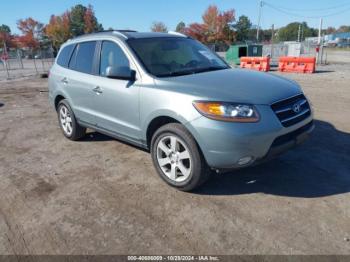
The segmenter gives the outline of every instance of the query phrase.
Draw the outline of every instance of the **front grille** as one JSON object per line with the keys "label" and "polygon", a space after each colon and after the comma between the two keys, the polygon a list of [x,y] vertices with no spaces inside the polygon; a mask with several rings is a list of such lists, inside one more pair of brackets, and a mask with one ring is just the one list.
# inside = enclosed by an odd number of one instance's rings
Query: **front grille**
{"label": "front grille", "polygon": [[[271,105],[272,110],[273,110],[283,126],[288,127],[293,125],[305,119],[311,115],[311,111],[310,106],[308,102],[303,94],[301,94],[281,101],[279,101]],[[297,110],[293,110],[297,104],[299,107],[299,111]]]}

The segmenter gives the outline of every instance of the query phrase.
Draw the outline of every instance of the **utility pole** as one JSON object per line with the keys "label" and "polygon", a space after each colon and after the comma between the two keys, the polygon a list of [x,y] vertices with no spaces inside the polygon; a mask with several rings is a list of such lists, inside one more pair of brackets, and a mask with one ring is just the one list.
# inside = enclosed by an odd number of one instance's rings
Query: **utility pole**
{"label": "utility pole", "polygon": [[273,55],[273,51],[274,51],[273,47],[274,43],[274,24],[272,24],[271,31],[271,46],[270,57],[272,61]]}
{"label": "utility pole", "polygon": [[301,32],[301,41],[304,41],[304,26],[302,23]]}
{"label": "utility pole", "polygon": [[7,57],[6,59],[3,59],[3,61],[7,75],[7,79],[9,79],[10,75],[9,77],[9,65],[7,61],[8,59],[7,47],[6,42],[6,40],[4,40],[3,49],[4,47],[3,51],[3,55],[6,57]]}
{"label": "utility pole", "polygon": [[322,26],[323,20],[324,19],[320,18],[319,28],[318,37],[318,43],[320,46],[321,42],[321,36]]}
{"label": "utility pole", "polygon": [[323,62],[319,60],[321,59],[320,58],[322,59],[322,54],[321,57],[320,57],[320,53],[324,52],[323,51],[322,42],[322,37],[321,39],[322,35],[321,36],[322,32],[322,26],[323,20],[324,19],[320,18],[319,28],[318,39],[318,49],[317,53],[316,58],[318,64]]}
{"label": "utility pole", "polygon": [[301,38],[301,24],[299,24],[298,31],[298,40],[296,41],[301,42],[300,40]]}
{"label": "utility pole", "polygon": [[259,41],[259,32],[260,30],[261,16],[263,4],[263,1],[261,0],[259,2],[259,7],[258,22],[257,29],[257,33],[256,38],[258,43]]}

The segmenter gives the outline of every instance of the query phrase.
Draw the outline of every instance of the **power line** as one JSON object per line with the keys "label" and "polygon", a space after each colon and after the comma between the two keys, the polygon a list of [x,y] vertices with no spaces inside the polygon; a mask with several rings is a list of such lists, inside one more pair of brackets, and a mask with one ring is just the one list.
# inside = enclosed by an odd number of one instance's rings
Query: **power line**
{"label": "power line", "polygon": [[[274,5],[276,8],[289,10],[293,11],[304,12],[321,11],[325,11],[329,10],[336,9],[346,6],[350,5],[350,2],[345,2],[347,3],[340,4],[333,6],[323,8],[319,8],[305,9],[306,8],[300,9],[293,8],[278,6]],[[264,2],[267,4],[269,3]]]}
{"label": "power line", "polygon": [[323,15],[313,16],[306,16],[298,14],[292,12],[286,11],[280,8],[270,4],[266,2],[264,2],[264,6],[265,5],[275,10],[288,15],[296,17],[311,19],[318,19],[322,17],[329,17],[337,15],[344,13],[348,11],[350,11],[350,7],[342,10],[340,11],[335,12]]}

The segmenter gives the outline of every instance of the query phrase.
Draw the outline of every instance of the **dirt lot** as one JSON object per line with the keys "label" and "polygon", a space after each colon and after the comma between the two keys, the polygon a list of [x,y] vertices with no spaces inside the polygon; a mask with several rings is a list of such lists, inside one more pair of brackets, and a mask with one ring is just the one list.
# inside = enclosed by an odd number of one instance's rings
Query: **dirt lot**
{"label": "dirt lot", "polygon": [[350,65],[323,66],[318,74],[310,75],[285,74],[285,76],[297,80],[311,100],[315,111],[316,128],[311,139],[296,149],[269,163],[223,175],[215,175],[205,186],[193,193],[180,192],[164,184],[155,172],[148,153],[105,136],[92,132],[81,142],[72,142],[64,138],[58,126],[55,112],[49,107],[47,99],[47,79],[26,79],[0,82],[0,254],[325,254],[350,254]]}

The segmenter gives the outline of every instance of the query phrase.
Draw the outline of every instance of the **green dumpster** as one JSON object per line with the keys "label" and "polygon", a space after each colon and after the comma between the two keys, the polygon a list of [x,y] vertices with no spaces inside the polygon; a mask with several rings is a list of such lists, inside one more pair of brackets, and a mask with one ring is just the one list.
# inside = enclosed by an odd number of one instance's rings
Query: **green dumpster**
{"label": "green dumpster", "polygon": [[226,53],[226,61],[231,64],[236,64],[236,65],[240,64],[240,57],[250,56],[257,57],[262,56],[262,45],[256,44],[241,44],[237,45],[234,45],[230,46],[230,47]]}

